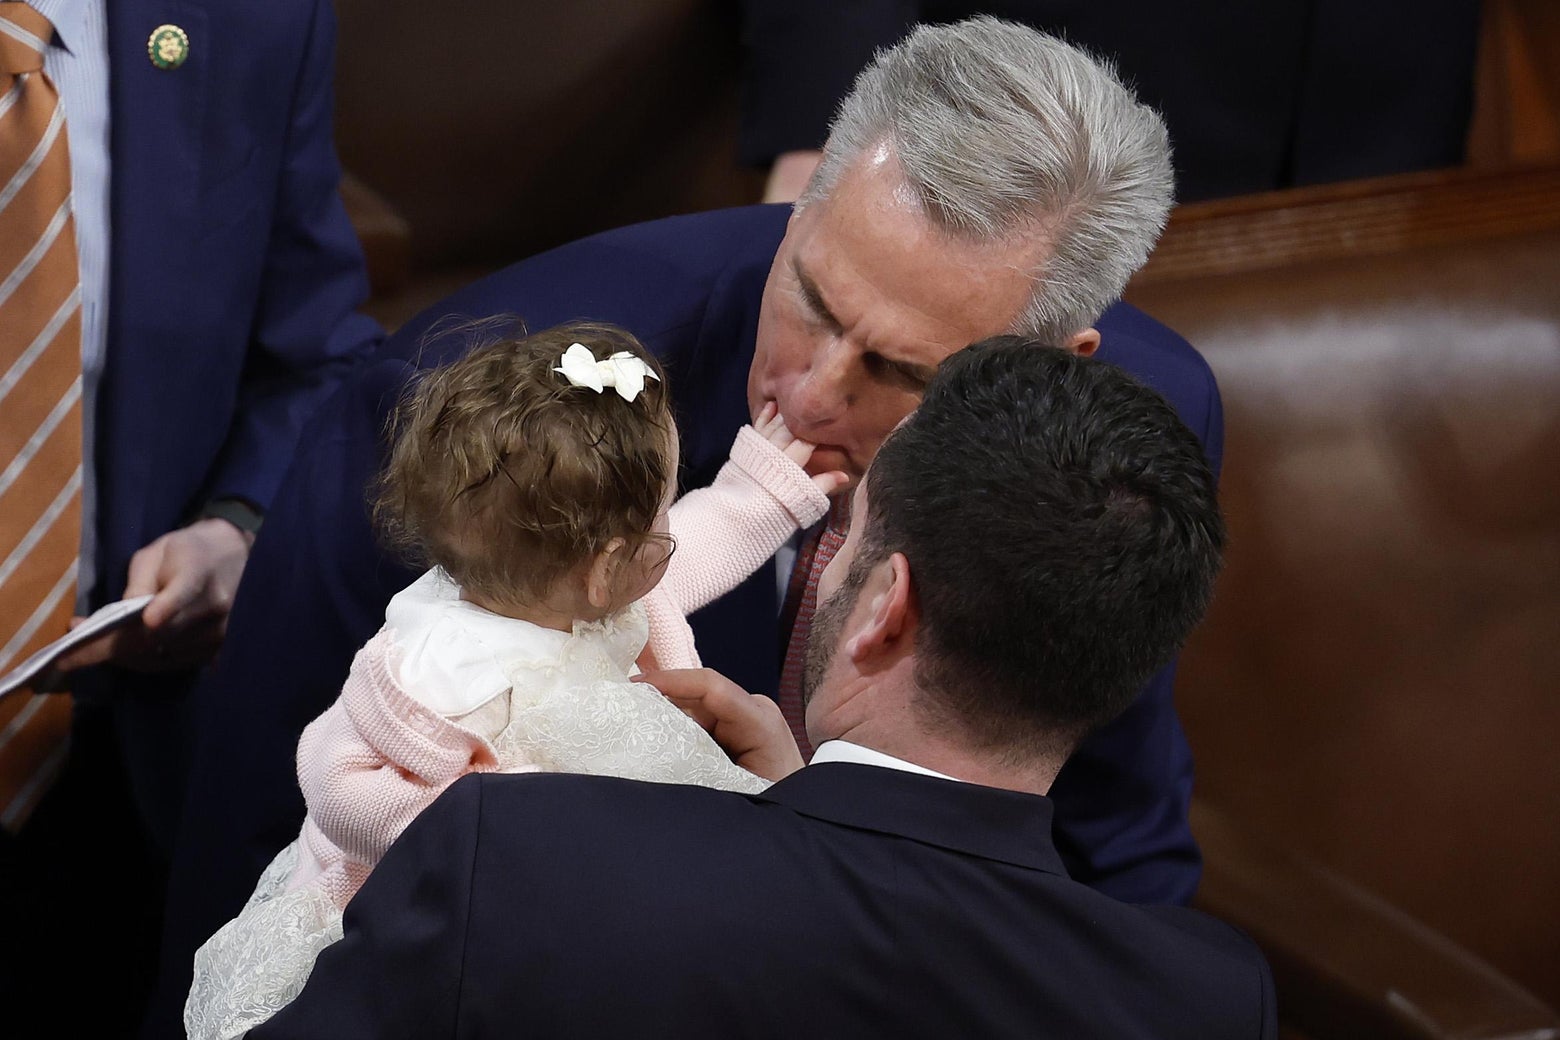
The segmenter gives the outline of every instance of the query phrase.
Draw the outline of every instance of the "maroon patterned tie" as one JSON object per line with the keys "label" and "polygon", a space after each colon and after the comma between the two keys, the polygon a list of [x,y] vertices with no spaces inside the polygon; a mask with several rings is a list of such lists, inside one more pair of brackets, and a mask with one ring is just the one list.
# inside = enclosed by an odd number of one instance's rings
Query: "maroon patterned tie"
{"label": "maroon patterned tie", "polygon": [[846,539],[849,521],[848,498],[840,498],[831,510],[825,524],[812,532],[801,545],[793,569],[781,619],[793,617],[779,684],[778,702],[805,761],[810,760],[813,750],[806,733],[801,688],[808,635],[817,606],[817,591],[820,576]]}

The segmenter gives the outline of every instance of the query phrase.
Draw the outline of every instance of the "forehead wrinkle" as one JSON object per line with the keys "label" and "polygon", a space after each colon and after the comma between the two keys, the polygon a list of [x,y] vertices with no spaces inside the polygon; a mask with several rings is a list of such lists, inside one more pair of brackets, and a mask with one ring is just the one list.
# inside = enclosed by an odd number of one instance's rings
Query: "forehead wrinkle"
{"label": "forehead wrinkle", "polygon": [[[811,271],[801,255],[804,250],[799,250],[790,257],[792,272],[804,297],[812,297],[821,307],[825,316],[837,323],[844,338],[855,340],[864,348],[882,351],[877,333],[860,330],[861,318],[858,309],[851,305],[852,282],[865,282],[870,286],[872,281],[853,268],[849,275],[842,271],[838,262],[829,262],[829,254],[825,253],[825,260],[816,266],[825,281],[832,281],[833,285],[827,288]],[[878,301],[888,299],[886,294],[873,285]]]}
{"label": "forehead wrinkle", "polygon": [[[892,298],[893,313],[884,323],[891,322],[894,327],[886,331],[876,327],[862,332],[862,341],[880,352],[891,345],[899,356],[894,358],[935,367],[951,353],[1021,320],[1028,297],[1026,292],[1011,317],[1002,316],[987,321],[979,308],[980,297],[989,287],[980,276],[996,268],[1022,273],[1024,268],[1014,263],[986,266],[981,261],[957,263],[957,273],[975,275],[970,279],[942,277],[932,283],[947,286],[961,283],[964,287],[953,300],[933,299],[928,295]],[[867,277],[863,281],[873,286],[881,300],[892,299]],[[952,302],[949,307],[938,306],[943,302]]]}

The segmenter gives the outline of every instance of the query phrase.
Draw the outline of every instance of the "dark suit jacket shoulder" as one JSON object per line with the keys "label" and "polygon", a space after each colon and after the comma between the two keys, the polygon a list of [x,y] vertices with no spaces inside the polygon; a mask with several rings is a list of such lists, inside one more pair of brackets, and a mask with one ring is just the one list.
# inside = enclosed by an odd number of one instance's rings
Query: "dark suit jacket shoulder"
{"label": "dark suit jacket shoulder", "polygon": [[344,941],[323,954],[300,1001],[252,1037],[477,1035],[507,1025],[541,1036],[894,1036],[1242,1038],[1273,1035],[1273,1006],[1267,969],[1252,945],[1233,930],[1191,911],[1127,907],[1069,880],[1048,840],[1049,806],[1046,799],[865,766],[834,764],[807,768],[760,796],[572,776],[483,777],[463,780],[407,831],[348,909]]}

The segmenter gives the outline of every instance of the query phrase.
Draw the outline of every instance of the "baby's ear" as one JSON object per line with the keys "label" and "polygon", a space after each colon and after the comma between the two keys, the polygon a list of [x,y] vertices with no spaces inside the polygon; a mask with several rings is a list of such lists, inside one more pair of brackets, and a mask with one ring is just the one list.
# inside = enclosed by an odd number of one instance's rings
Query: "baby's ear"
{"label": "baby's ear", "polygon": [[616,579],[622,563],[629,555],[626,551],[626,541],[621,537],[613,539],[591,562],[586,587],[588,601],[595,610],[606,611],[614,603]]}

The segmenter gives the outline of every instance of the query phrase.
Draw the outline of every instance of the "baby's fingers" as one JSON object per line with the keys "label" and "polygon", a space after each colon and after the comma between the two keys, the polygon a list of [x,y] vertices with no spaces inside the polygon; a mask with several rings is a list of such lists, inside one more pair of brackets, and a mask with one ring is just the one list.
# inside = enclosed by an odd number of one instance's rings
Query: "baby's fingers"
{"label": "baby's fingers", "polygon": [[775,442],[790,459],[800,466],[805,466],[810,459],[815,449],[815,445],[811,442],[792,437],[787,430],[788,441],[785,443]]}
{"label": "baby's fingers", "polygon": [[815,449],[815,444],[796,437],[789,429],[775,402],[768,402],[754,420],[753,426],[757,432],[799,466],[805,466],[810,459]]}
{"label": "baby's fingers", "polygon": [[848,474],[842,471],[831,471],[826,473],[815,475],[811,478],[815,486],[824,494],[831,497],[846,488],[850,482],[850,478]]}
{"label": "baby's fingers", "polygon": [[783,421],[779,416],[778,407],[775,402],[771,401],[765,404],[752,423],[755,429],[767,439],[771,439],[773,432],[777,429],[785,429]]}

